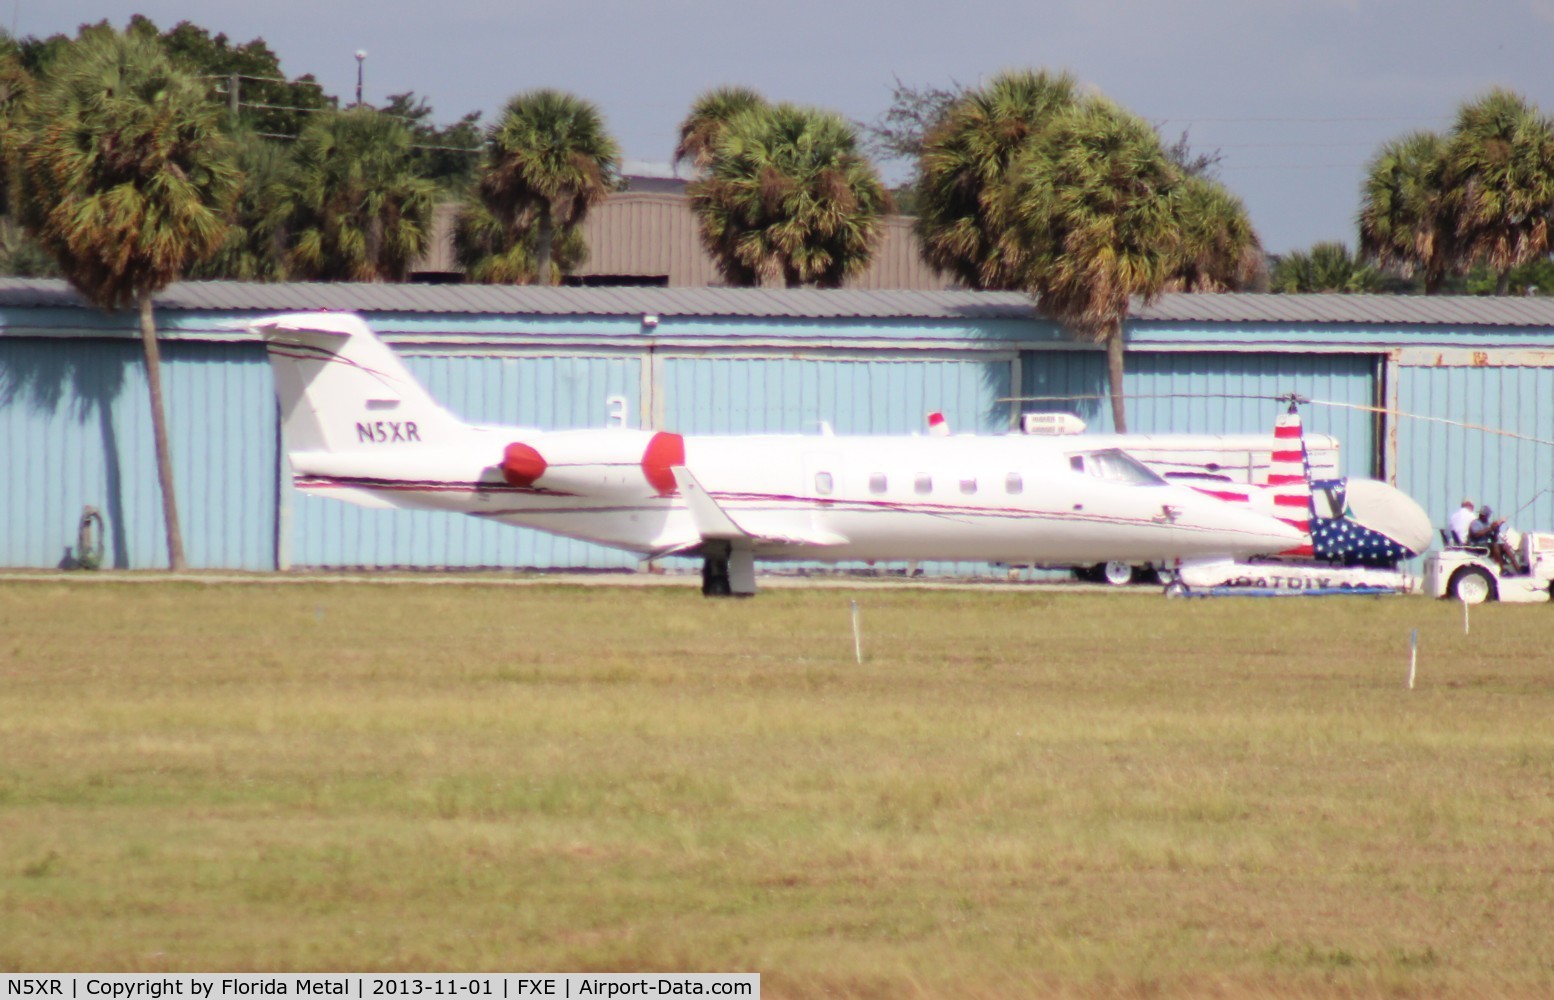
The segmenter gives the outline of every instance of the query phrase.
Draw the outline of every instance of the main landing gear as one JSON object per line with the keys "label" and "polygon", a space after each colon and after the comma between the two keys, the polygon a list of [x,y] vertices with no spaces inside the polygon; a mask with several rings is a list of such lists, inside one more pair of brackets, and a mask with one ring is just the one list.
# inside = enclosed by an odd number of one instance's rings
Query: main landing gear
{"label": "main landing gear", "polygon": [[702,592],[705,597],[747,597],[756,594],[753,550],[724,541],[709,541],[703,544]]}

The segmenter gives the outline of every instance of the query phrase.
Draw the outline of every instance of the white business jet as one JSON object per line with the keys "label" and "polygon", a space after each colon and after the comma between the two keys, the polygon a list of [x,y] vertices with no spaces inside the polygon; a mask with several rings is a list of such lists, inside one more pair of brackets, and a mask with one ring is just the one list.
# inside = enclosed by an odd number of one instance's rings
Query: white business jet
{"label": "white business jet", "polygon": [[1250,556],[1286,550],[1304,539],[1303,533],[1276,518],[1168,483],[1121,449],[1088,447],[1083,440],[1021,435],[897,437],[814,435],[685,436],[659,431],[611,429],[556,431],[466,424],[438,405],[359,316],[341,313],[299,313],[266,318],[251,324],[267,345],[280,401],[286,446],[297,489],[366,505],[458,512],[610,546],[653,558],[675,555],[702,558],[704,594],[754,594],[754,560],[963,560],[1052,565],[1121,560],[1164,564],[1183,559]]}

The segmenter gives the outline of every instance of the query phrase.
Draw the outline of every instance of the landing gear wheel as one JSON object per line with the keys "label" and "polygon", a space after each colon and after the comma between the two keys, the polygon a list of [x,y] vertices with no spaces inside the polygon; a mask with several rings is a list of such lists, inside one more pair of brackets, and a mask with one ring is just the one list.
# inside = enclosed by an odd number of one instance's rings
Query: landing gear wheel
{"label": "landing gear wheel", "polygon": [[1476,605],[1496,598],[1496,588],[1492,575],[1480,567],[1469,566],[1459,569],[1451,578],[1448,591],[1449,596],[1466,604]]}
{"label": "landing gear wheel", "polygon": [[1189,591],[1186,585],[1178,580],[1173,580],[1165,586],[1163,593],[1166,598],[1171,599],[1185,598],[1189,595]]}
{"label": "landing gear wheel", "polygon": [[1074,566],[1072,570],[1076,579],[1085,582],[1098,583],[1104,581],[1104,564],[1098,564],[1090,566]]}
{"label": "landing gear wheel", "polygon": [[1119,559],[1106,562],[1102,568],[1102,576],[1106,583],[1115,586],[1123,586],[1132,582],[1134,574],[1134,569],[1132,565]]}
{"label": "landing gear wheel", "polygon": [[732,592],[729,571],[729,561],[727,557],[709,557],[704,560],[702,571],[702,594],[707,597],[717,597],[730,596]]}

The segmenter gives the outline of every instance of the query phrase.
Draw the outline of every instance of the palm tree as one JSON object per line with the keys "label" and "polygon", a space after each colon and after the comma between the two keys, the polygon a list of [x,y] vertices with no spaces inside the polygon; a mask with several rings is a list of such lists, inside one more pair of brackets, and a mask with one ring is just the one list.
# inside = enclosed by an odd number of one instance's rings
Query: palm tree
{"label": "palm tree", "polygon": [[[0,29],[0,171],[8,177],[14,167],[13,144],[8,134],[12,122],[34,85],[34,78],[25,66],[21,46],[7,33]],[[49,255],[41,249],[33,238],[17,224],[13,211],[10,185],[0,180],[0,274],[27,276],[58,276],[58,271]]]}
{"label": "palm tree", "polygon": [[1358,219],[1359,254],[1384,268],[1395,268],[1406,278],[1417,269],[1422,275],[1426,294],[1437,294],[1448,275],[1461,267],[1457,238],[1458,225],[1452,215],[1444,180],[1446,140],[1436,133],[1420,131],[1385,144],[1367,167]]}
{"label": "palm tree", "polygon": [[289,261],[293,276],[324,281],[404,281],[411,265],[429,246],[436,191],[435,184],[415,174],[412,164],[411,133],[401,122],[367,106],[314,117],[297,141],[294,157],[294,211],[290,224],[292,244]]}
{"label": "palm tree", "polygon": [[1295,251],[1281,257],[1273,269],[1270,281],[1271,291],[1278,293],[1370,293],[1381,290],[1382,280],[1378,271],[1352,255],[1345,244],[1338,242],[1318,242],[1308,251]]}
{"label": "palm tree", "polygon": [[1466,263],[1484,263],[1498,274],[1496,294],[1505,294],[1511,269],[1544,256],[1549,252],[1551,216],[1554,212],[1554,124],[1518,95],[1499,88],[1460,108],[1446,144],[1443,182],[1453,209],[1459,244]]}
{"label": "palm tree", "polygon": [[1182,241],[1180,265],[1168,285],[1170,290],[1192,292],[1221,292],[1248,289],[1264,274],[1263,250],[1243,202],[1219,183],[1202,176],[1189,175],[1184,178],[1181,194],[1176,206]]}
{"label": "palm tree", "polygon": [[[511,227],[502,224],[480,200],[472,199],[462,205],[454,223],[452,240],[455,257],[469,282],[491,284],[532,284],[537,276],[537,226],[529,225],[515,236]],[[578,226],[565,226],[557,229],[553,237],[553,260],[561,272],[569,272],[587,261],[587,247]]]}
{"label": "palm tree", "polygon": [[289,150],[270,140],[246,130],[228,133],[236,149],[236,162],[242,174],[241,190],[236,202],[233,225],[223,246],[214,256],[190,266],[186,276],[197,279],[225,279],[247,281],[279,281],[287,279],[287,242],[290,225],[297,210],[295,199],[298,186],[294,163]]}
{"label": "palm tree", "polygon": [[924,260],[973,289],[1018,289],[1027,284],[1028,249],[1012,238],[1005,197],[1011,166],[1031,149],[1039,146],[1058,115],[1075,105],[1079,85],[1071,75],[1025,71],[1000,74],[982,88],[965,93],[927,135],[919,166],[917,231],[922,243]]}
{"label": "palm tree", "polygon": [[1081,338],[1105,345],[1114,424],[1119,433],[1127,430],[1123,390],[1124,352],[1123,329],[1132,297],[1151,301],[1182,268],[1183,238],[1179,215],[1184,181],[1148,124],[1103,98],[1092,96],[1054,119],[1042,143],[1024,152],[1011,166],[1005,213],[1010,221],[1011,235],[1028,259],[1025,287],[1037,296],[1037,309]]}
{"label": "palm tree", "polygon": [[227,235],[226,215],[237,192],[237,173],[219,129],[219,110],[207,100],[203,85],[173,67],[154,39],[96,28],[87,30],[54,61],[49,72],[19,110],[6,133],[14,158],[19,211],[25,226],[56,259],[66,277],[91,303],[107,310],[137,304],[144,351],[170,568],[176,571],[186,567],[178,515],[162,392],[160,358],[152,305],[153,294],[178,278],[191,263],[216,252]]}
{"label": "palm tree", "polygon": [[536,226],[536,277],[540,284],[552,283],[553,242],[558,228],[580,226],[590,209],[618,187],[619,179],[619,150],[595,104],[560,91],[543,89],[516,95],[508,103],[500,119],[488,130],[486,142],[487,158],[478,181],[479,195],[496,219],[511,230],[515,244],[532,217]]}
{"label": "palm tree", "polygon": [[[24,64],[20,45],[7,33],[0,29],[0,159],[9,158],[10,143],[5,134],[15,116],[34,87],[34,80]],[[8,185],[0,184],[0,214],[10,214]]]}
{"label": "palm tree", "polygon": [[673,162],[677,165],[688,162],[698,174],[704,174],[710,167],[715,146],[731,119],[744,112],[768,110],[769,106],[765,98],[752,89],[734,86],[714,89],[703,94],[693,104],[690,111],[679,127],[678,140],[673,156]]}
{"label": "palm tree", "polygon": [[880,240],[890,198],[876,170],[860,151],[856,127],[832,112],[780,103],[774,107],[743,112],[731,118],[714,146],[705,177],[689,186],[693,211],[699,216],[703,243],[730,285],[761,283],[834,288],[866,269]]}

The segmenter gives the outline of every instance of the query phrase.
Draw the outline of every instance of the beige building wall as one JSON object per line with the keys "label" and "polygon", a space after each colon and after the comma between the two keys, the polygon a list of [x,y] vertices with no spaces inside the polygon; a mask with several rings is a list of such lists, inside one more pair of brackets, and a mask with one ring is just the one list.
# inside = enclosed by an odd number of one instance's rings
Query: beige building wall
{"label": "beige building wall", "polygon": [[[614,194],[590,212],[582,230],[590,252],[587,262],[575,272],[575,277],[610,276],[650,278],[667,277],[669,287],[710,287],[724,284],[710,256],[703,250],[688,196],[674,193],[650,191],[627,191]],[[847,288],[865,290],[907,289],[914,290],[942,290],[951,287],[950,279],[937,274],[922,261],[911,217],[888,216],[881,245],[867,272],[846,284]],[[432,249],[416,266],[415,271],[452,273],[459,270],[453,259],[451,233],[458,206],[452,203],[440,205],[435,218]]]}

